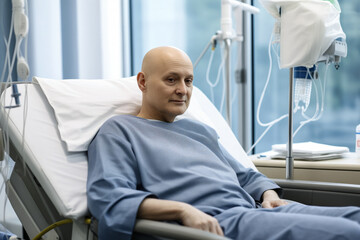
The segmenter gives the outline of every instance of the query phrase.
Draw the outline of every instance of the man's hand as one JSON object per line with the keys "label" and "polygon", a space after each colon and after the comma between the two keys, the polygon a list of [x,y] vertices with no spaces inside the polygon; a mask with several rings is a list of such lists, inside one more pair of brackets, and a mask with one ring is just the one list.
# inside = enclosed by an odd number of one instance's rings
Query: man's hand
{"label": "man's hand", "polygon": [[273,208],[285,205],[289,204],[288,203],[288,202],[279,198],[278,194],[273,190],[268,190],[264,192],[262,196],[263,201],[262,202],[262,207],[265,208]]}
{"label": "man's hand", "polygon": [[187,204],[183,204],[182,210],[180,214],[180,218],[183,224],[183,225],[199,229],[213,233],[222,236],[224,235],[222,230],[216,218],[213,217]]}
{"label": "man's hand", "polygon": [[165,200],[156,199],[152,198],[146,198],[139,207],[138,214],[138,218],[154,220],[175,220],[180,221],[185,226],[199,229],[223,236],[223,232],[216,218],[213,217],[203,212],[188,204],[181,202]]}

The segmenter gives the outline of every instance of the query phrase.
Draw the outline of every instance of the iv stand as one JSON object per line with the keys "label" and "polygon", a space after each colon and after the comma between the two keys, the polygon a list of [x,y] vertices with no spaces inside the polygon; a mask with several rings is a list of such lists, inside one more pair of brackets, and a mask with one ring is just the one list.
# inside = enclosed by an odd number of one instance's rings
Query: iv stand
{"label": "iv stand", "polygon": [[[294,68],[290,68],[289,79],[289,120],[288,133],[289,131],[287,147],[286,166],[286,179],[290,180],[294,179],[294,170],[293,147],[293,100]],[[347,53],[347,47],[345,42],[339,40],[335,40],[329,48],[325,53],[323,57],[318,60],[318,62],[324,61],[327,63],[334,62],[336,70],[339,68],[340,57],[346,57]]]}
{"label": "iv stand", "polygon": [[289,111],[288,134],[289,132],[288,139],[287,147],[286,166],[286,179],[291,180],[294,178],[294,163],[292,147],[293,143],[293,83],[294,81],[293,76],[294,78],[293,72],[294,68],[290,68],[289,79]]}
{"label": "iv stand", "polygon": [[230,93],[230,83],[231,75],[230,77],[231,69],[230,57],[231,47],[231,41],[230,39],[226,39],[224,40],[225,46],[225,57],[226,55],[225,64],[225,79],[224,83],[226,95],[226,119],[229,125],[230,127],[231,125],[231,112]]}
{"label": "iv stand", "polygon": [[232,7],[240,7],[244,11],[250,12],[250,13],[254,14],[259,12],[259,9],[248,4],[234,0],[221,0],[221,34],[216,38],[223,40],[225,45],[225,57],[226,55],[224,70],[225,74],[224,85],[226,94],[226,118],[227,122],[231,127],[231,102],[230,95],[231,65],[231,58],[230,54],[231,50],[231,42],[233,39],[243,41],[242,35],[240,38],[233,36],[232,21]]}
{"label": "iv stand", "polygon": [[[294,68],[290,68],[289,79],[289,132],[287,148],[286,165],[286,179],[290,180],[294,179],[294,169],[293,148],[292,150],[293,144],[293,100]],[[339,64],[341,57],[347,57],[347,47],[346,43],[341,39],[336,39],[326,51],[322,57],[317,62],[325,61],[327,63],[334,62],[336,70],[339,68]]]}

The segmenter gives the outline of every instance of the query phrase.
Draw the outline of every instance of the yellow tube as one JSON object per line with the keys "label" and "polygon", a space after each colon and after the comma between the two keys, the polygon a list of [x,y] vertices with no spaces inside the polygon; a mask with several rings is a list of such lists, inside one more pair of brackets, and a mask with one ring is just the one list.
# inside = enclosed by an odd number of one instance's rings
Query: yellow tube
{"label": "yellow tube", "polygon": [[[66,224],[71,223],[74,221],[71,219],[66,219],[59,221],[47,227],[34,237],[32,240],[37,240],[41,239],[41,237],[51,230],[57,227]],[[91,218],[87,218],[84,220],[85,224],[90,225],[91,221]]]}
{"label": "yellow tube", "polygon": [[55,228],[56,227],[66,224],[74,222],[71,220],[73,219],[66,219],[56,222],[53,224],[47,227],[34,237],[32,240],[37,240],[41,239],[41,237],[51,230]]}

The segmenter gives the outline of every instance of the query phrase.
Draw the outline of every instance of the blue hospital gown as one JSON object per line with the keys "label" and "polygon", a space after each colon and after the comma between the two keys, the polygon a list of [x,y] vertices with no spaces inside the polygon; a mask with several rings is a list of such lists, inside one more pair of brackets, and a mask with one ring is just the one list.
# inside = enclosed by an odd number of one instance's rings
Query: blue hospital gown
{"label": "blue hospital gown", "polygon": [[[256,201],[260,201],[262,193],[269,189],[280,189],[277,185],[260,173],[250,168],[245,168],[228,154],[218,142],[218,136],[214,130],[206,125],[189,119],[184,119],[171,123],[149,120],[128,115],[121,115],[109,119],[101,128],[89,146],[88,153],[89,164],[87,188],[89,210],[99,222],[98,234],[100,239],[131,239],[138,208],[144,198],[149,197],[185,202],[217,218],[226,235],[232,238],[245,239],[269,239],[276,231],[278,238],[272,239],[294,239],[289,236],[301,234],[292,230],[297,224],[308,224],[311,229],[313,223],[308,219],[314,219],[313,216],[300,218],[296,216],[292,218],[285,218],[283,213],[273,214],[282,210],[290,212],[304,212],[302,205],[298,204],[293,204],[273,210],[265,209],[256,210]],[[333,239],[314,234],[315,239]],[[318,210],[307,208],[309,214]],[[341,214],[352,215],[340,209]],[[343,229],[341,224],[330,222],[339,226]],[[299,219],[305,223],[300,223]]]}
{"label": "blue hospital gown", "polygon": [[255,199],[260,200],[262,194],[265,190],[279,187],[261,174],[249,168],[245,168],[230,156],[218,143],[218,136],[212,128],[195,121],[184,119],[171,123],[148,120],[128,115],[121,115],[108,120],[101,128],[90,145],[88,150],[89,166],[88,192],[89,208],[91,212],[99,221],[99,234],[105,234],[103,239],[130,239],[132,232],[138,207],[145,197],[153,196],[162,199],[186,202],[207,213],[214,216],[227,209],[237,206],[243,206],[247,208],[255,208]]}

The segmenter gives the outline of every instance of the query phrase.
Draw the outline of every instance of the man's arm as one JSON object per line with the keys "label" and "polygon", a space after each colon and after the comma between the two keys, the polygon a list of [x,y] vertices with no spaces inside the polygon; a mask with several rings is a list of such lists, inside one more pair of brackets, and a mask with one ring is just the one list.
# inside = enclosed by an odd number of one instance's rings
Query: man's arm
{"label": "man's arm", "polygon": [[137,217],[139,218],[153,220],[174,220],[179,221],[185,226],[196,228],[223,236],[223,232],[216,218],[213,217],[203,212],[188,204],[182,202],[163,200],[152,198],[146,198],[139,207]]}
{"label": "man's arm", "polygon": [[[281,190],[279,186],[264,175],[250,168],[246,168],[237,160],[230,155],[223,146],[219,143],[220,148],[225,158],[232,168],[233,168],[237,175],[238,180],[242,188],[247,192],[257,201],[261,201],[269,198],[264,198],[263,196],[266,191],[272,190],[276,190],[274,192],[279,199],[279,195],[275,192],[277,191],[281,194]],[[273,200],[276,195],[271,195]]]}
{"label": "man's arm", "polygon": [[130,240],[132,237],[132,231],[136,220],[136,216],[139,206],[146,197],[157,197],[148,192],[135,189],[140,182],[137,170],[135,158],[130,144],[123,135],[119,128],[113,126],[117,123],[112,121],[103,126],[89,146],[88,153],[88,169],[87,190],[88,208],[91,213],[98,221],[98,231],[99,239],[117,239]]}

